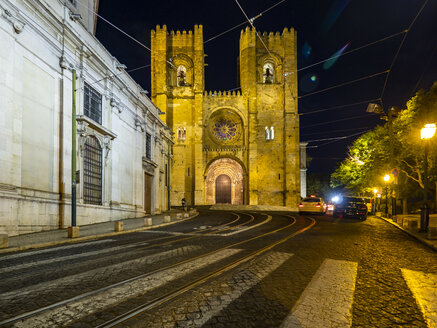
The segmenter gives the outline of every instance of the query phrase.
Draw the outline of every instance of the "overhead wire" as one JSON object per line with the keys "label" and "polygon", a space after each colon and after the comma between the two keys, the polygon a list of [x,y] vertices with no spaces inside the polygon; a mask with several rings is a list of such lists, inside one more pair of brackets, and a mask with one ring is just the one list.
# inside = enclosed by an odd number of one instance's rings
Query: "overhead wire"
{"label": "overhead wire", "polygon": [[337,85],[333,86],[320,90],[306,94],[302,96],[297,97],[299,98],[302,98],[316,94],[320,93],[340,87],[358,82],[363,80],[372,78],[383,74],[387,74],[389,71],[390,70],[385,70],[380,72],[362,77],[354,80],[350,81]]}
{"label": "overhead wire", "polygon": [[351,107],[357,105],[373,102],[380,100],[381,99],[377,98],[375,99],[371,99],[359,102],[343,105],[336,106],[324,109],[321,109],[307,112],[301,113],[299,113],[299,116],[314,114],[331,110],[339,109],[347,107]]}
{"label": "overhead wire", "polygon": [[254,30],[256,35],[263,45],[266,50],[269,54],[271,57],[272,55],[270,51],[267,47],[263,40],[260,36],[253,23],[249,18],[243,9],[238,1],[239,0],[234,0],[237,4],[240,9],[246,18],[247,20]]}
{"label": "overhead wire", "polygon": [[378,115],[375,113],[369,113],[365,115],[356,116],[343,119],[336,120],[325,122],[309,125],[302,127],[304,129],[306,128],[318,126],[328,124],[345,121],[360,118],[365,117],[369,117],[369,115]]}
{"label": "overhead wire", "polygon": [[422,72],[422,73],[413,89],[412,90],[409,95],[409,98],[411,98],[417,90],[418,87],[424,75],[425,71],[427,71],[428,68],[431,63],[434,56],[436,52],[437,48],[437,41],[433,51],[429,59]]}
{"label": "overhead wire", "polygon": [[[328,132],[330,133],[343,132],[348,131],[359,130],[368,129],[372,127],[367,126],[365,127],[355,128],[347,129],[343,129],[331,131]],[[318,132],[302,134],[299,136],[309,136],[313,135],[324,134],[329,133],[325,131],[321,131],[323,132]]]}
{"label": "overhead wire", "polygon": [[[151,52],[151,49],[139,41],[117,26],[109,21],[87,6],[78,1],[77,3],[82,6],[95,15],[114,28],[132,40],[146,49],[150,52]],[[166,60],[166,62],[170,64],[173,68],[174,67],[173,63],[169,62],[171,61]]]}
{"label": "overhead wire", "polygon": [[319,148],[332,143],[345,139],[353,137],[371,131],[371,129],[368,130],[359,132],[360,133],[351,134],[353,135],[346,136],[341,139],[337,140],[329,141],[321,145],[315,146],[311,146],[306,148]]}
{"label": "overhead wire", "polygon": [[[241,26],[247,24],[247,21],[245,21],[241,23],[209,39],[205,41],[204,40],[204,44],[209,42]],[[265,13],[287,0],[282,0],[268,8],[250,19],[252,22],[259,18],[260,17]]]}
{"label": "overhead wire", "polygon": [[381,98],[381,103],[382,105],[383,98],[388,80],[390,75],[390,73],[394,65],[402,47],[409,32],[419,16],[428,2],[430,0],[425,0],[423,4],[411,23],[408,28],[406,33],[404,35],[397,51],[395,54],[387,75],[385,79],[380,98]]}
{"label": "overhead wire", "polygon": [[[330,60],[338,58],[352,53],[357,51],[368,47],[378,43],[382,42],[400,35],[407,32],[407,30],[402,31],[391,35],[369,43],[359,47],[342,53],[334,56],[332,56],[326,59],[304,67],[297,69],[297,72],[299,72],[326,62]],[[285,73],[287,74],[291,74],[295,72],[288,72],[290,73]]]}

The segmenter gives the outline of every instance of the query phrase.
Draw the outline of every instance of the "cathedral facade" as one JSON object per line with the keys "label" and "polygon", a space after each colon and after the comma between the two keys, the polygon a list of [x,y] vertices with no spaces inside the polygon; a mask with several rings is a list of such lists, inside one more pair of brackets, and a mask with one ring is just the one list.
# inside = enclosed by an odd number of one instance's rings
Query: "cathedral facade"
{"label": "cathedral facade", "polygon": [[202,25],[195,25],[193,31],[168,31],[165,25],[151,32],[151,66],[152,100],[165,114],[160,117],[173,131],[175,135],[171,165],[171,205],[180,205],[183,198],[191,205],[225,204],[246,205],[269,205],[286,206],[296,209],[300,201],[300,173],[299,120],[297,108],[297,60],[296,31],[285,28],[282,33],[264,33],[258,38],[255,30],[248,27],[241,32],[239,56],[239,78],[241,88],[237,91],[217,92],[205,91],[204,66],[203,29]]}

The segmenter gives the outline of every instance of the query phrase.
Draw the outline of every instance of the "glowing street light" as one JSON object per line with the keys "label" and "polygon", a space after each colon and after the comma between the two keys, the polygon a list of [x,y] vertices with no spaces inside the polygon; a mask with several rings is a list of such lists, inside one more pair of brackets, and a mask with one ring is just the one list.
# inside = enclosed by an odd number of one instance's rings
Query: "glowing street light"
{"label": "glowing street light", "polygon": [[424,198],[424,203],[421,209],[421,223],[420,232],[425,232],[428,230],[429,220],[429,211],[427,201],[428,169],[428,155],[429,141],[434,135],[436,131],[436,124],[425,124],[425,127],[421,129],[421,139],[425,141],[424,150],[424,171],[423,176]]}
{"label": "glowing street light", "polygon": [[433,137],[436,131],[436,124],[425,124],[425,127],[421,129],[421,139],[429,139]]}

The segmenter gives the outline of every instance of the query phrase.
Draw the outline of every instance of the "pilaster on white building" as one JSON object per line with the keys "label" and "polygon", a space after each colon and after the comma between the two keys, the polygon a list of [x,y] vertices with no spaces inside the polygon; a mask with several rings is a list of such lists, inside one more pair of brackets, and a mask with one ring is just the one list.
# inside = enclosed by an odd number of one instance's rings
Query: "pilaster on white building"
{"label": "pilaster on white building", "polygon": [[161,111],[147,98],[147,93],[126,72],[126,67],[110,54],[94,36],[98,0],[0,0],[0,233],[11,235],[68,227],[71,223],[72,76],[72,70],[76,70],[77,151],[74,155],[77,162],[77,225],[82,225],[159,213],[169,208],[169,160],[171,155],[172,133],[160,118]]}

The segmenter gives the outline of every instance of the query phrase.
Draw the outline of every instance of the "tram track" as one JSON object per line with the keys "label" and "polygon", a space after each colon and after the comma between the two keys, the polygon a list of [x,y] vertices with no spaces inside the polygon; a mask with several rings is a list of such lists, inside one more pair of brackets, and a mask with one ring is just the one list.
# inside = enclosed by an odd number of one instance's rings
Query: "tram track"
{"label": "tram track", "polygon": [[[52,304],[48,306],[42,307],[2,321],[0,325],[11,325],[16,322],[39,315],[44,312],[58,308],[81,300],[129,283],[133,281],[157,274],[184,264],[219,253],[221,251],[239,246],[252,241],[262,238],[291,227],[296,223],[296,218],[289,216],[292,219],[291,223],[283,227],[234,243],[225,246],[206,253],[177,262],[172,264],[110,285]],[[235,261],[211,272],[203,277],[197,279],[190,283],[164,295],[148,303],[145,307],[146,310],[171,299],[191,288],[192,288],[205,281],[232,269],[240,264],[245,262],[261,254],[295,236],[309,229],[314,225],[315,221],[310,218],[313,222],[308,226],[295,232],[276,242],[270,244],[257,251],[242,257]],[[213,233],[209,232],[207,233],[202,233],[198,236],[191,236],[187,238],[181,238],[160,244],[167,244],[184,240],[188,240],[192,237],[199,237]],[[251,216],[251,219],[239,224],[242,225],[247,224],[255,219],[252,214],[242,213]],[[215,228],[228,225],[229,223],[210,228]],[[237,213],[238,216],[234,223],[241,218]],[[231,228],[227,227],[224,230]]]}
{"label": "tram track", "polygon": [[[211,279],[231,270],[236,267],[272,249],[297,235],[302,233],[314,226],[316,222],[313,218],[306,217],[311,220],[311,224],[285,237],[266,246],[229,263],[190,282],[168,293],[141,305],[119,316],[97,326],[95,328],[110,328],[131,319],[137,315],[153,308],[173,299],[178,296],[190,290]],[[282,228],[277,229],[273,231],[232,245],[226,246],[226,248],[233,247],[238,245],[285,229],[295,224],[296,220],[294,219],[293,223]]]}

